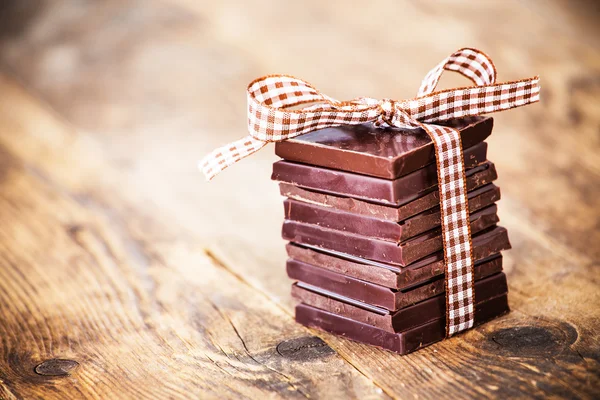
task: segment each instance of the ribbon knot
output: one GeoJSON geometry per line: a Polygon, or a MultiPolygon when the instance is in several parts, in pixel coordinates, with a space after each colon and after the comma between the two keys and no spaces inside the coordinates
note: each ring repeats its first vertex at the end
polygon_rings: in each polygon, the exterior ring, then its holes
{"type": "Polygon", "coordinates": [[[420,123],[417,121],[412,119],[411,115],[400,107],[398,102],[392,99],[385,98],[378,102],[381,112],[380,116],[374,123],[374,125],[379,127],[392,126],[399,128],[412,128],[419,127],[420,123]]]}
{"type": "Polygon", "coordinates": [[[381,110],[380,120],[376,121],[376,125],[380,125],[382,121],[386,123],[392,127],[394,124],[394,120],[396,113],[396,102],[391,99],[385,98],[378,103],[381,110]]]}
{"type": "Polygon", "coordinates": [[[446,333],[448,337],[474,325],[473,260],[464,164],[460,133],[452,128],[435,124],[435,122],[510,109],[539,101],[539,77],[496,84],[496,69],[490,58],[478,49],[463,48],[450,55],[435,67],[425,77],[415,99],[402,100],[362,98],[341,102],[323,94],[307,82],[291,76],[281,75],[265,76],[250,83],[247,91],[249,136],[215,150],[200,161],[199,166],[209,180],[229,166],[264,147],[267,143],[285,140],[316,130],[331,126],[360,124],[371,122],[378,126],[420,127],[431,137],[435,148],[440,200],[442,235],[444,248],[446,295],[446,333]],[[434,92],[444,70],[456,71],[471,80],[476,86],[458,88],[434,92]]]}

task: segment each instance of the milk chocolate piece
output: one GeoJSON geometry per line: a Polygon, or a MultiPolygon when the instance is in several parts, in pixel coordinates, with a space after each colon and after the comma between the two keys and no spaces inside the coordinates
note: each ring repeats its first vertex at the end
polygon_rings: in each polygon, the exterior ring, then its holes
{"type": "MultiPolygon", "coordinates": [[[[437,168],[434,163],[399,178],[391,180],[374,177],[284,161],[279,161],[273,164],[272,179],[278,181],[287,183],[324,192],[344,195],[367,200],[380,204],[394,205],[399,206],[419,198],[437,187],[437,168]]],[[[464,160],[465,168],[472,168],[486,161],[487,143],[482,142],[464,151],[464,160]]]]}
{"type": "MultiPolygon", "coordinates": [[[[319,226],[328,229],[332,229],[393,242],[401,242],[440,226],[441,222],[441,216],[439,207],[433,208],[410,218],[400,223],[388,221],[315,205],[294,200],[286,199],[284,203],[284,210],[286,219],[319,226]]],[[[492,185],[482,190],[476,191],[475,196],[469,196],[469,212],[473,213],[485,207],[492,205],[500,196],[499,189],[492,185]]]]}
{"type": "MultiPolygon", "coordinates": [[[[359,322],[365,323],[390,332],[401,332],[442,317],[446,311],[446,299],[444,293],[393,312],[326,291],[302,282],[297,282],[292,287],[292,295],[303,303],[314,307],[352,319],[359,322]]],[[[500,272],[476,281],[474,285],[475,299],[476,304],[507,293],[508,289],[505,274],[500,272]]]]}
{"type": "MultiPolygon", "coordinates": [[[[373,326],[303,304],[299,304],[296,308],[296,321],[306,326],[323,330],[360,342],[369,344],[401,354],[406,354],[444,339],[445,335],[445,317],[438,319],[400,333],[391,333],[373,326]]],[[[509,312],[507,296],[502,295],[475,305],[475,325],[479,324],[509,312]]]]}
{"type": "MultiPolygon", "coordinates": [[[[421,197],[399,207],[376,204],[348,197],[343,197],[302,188],[286,183],[280,183],[280,194],[295,200],[354,213],[384,220],[399,222],[439,205],[439,191],[433,190],[421,197]]],[[[494,164],[489,161],[466,171],[466,183],[470,202],[475,190],[479,188],[483,189],[484,186],[497,179],[497,175],[494,164]]],[[[500,199],[500,191],[496,188],[498,197],[493,199],[494,203],[500,199]]]]}
{"type": "MultiPolygon", "coordinates": [[[[391,311],[395,311],[427,299],[445,292],[444,279],[442,275],[434,281],[417,287],[399,291],[364,281],[292,259],[287,260],[287,273],[289,278],[311,285],[317,291],[321,289],[329,292],[333,295],[339,295],[391,311]]],[[[495,257],[475,264],[473,277],[477,280],[502,271],[502,258],[495,257]]]]}
{"type": "MultiPolygon", "coordinates": [[[[393,242],[374,239],[367,237],[319,227],[315,225],[304,224],[295,221],[285,220],[282,229],[282,235],[284,239],[301,244],[305,244],[348,254],[376,261],[404,266],[423,258],[442,249],[442,242],[441,229],[435,229],[398,244],[393,242]]],[[[496,224],[499,220],[496,214],[497,207],[493,205],[472,214],[470,218],[472,235],[496,224]]]]}
{"type": "MultiPolygon", "coordinates": [[[[404,289],[427,282],[444,274],[444,259],[441,251],[416,262],[405,267],[399,267],[394,265],[376,262],[341,253],[306,247],[289,242],[286,246],[288,256],[297,260],[324,268],[363,280],[394,289],[404,289]]],[[[473,258],[475,262],[486,258],[494,254],[511,248],[506,229],[498,226],[472,236],[473,250],[473,258]]]]}
{"type": "MultiPolygon", "coordinates": [[[[371,124],[347,125],[322,129],[284,141],[276,143],[275,153],[283,159],[318,166],[389,179],[393,179],[407,174],[435,162],[435,155],[433,145],[428,135],[421,129],[376,128],[371,124]]],[[[460,130],[464,150],[485,140],[492,133],[493,119],[488,117],[455,119],[448,124],[460,130]]]]}

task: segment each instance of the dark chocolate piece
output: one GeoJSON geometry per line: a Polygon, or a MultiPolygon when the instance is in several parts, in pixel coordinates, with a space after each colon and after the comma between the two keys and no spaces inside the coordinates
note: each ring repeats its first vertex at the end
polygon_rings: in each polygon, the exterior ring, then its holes
{"type": "MultiPolygon", "coordinates": [[[[290,278],[330,292],[345,297],[393,311],[406,307],[445,292],[444,280],[443,276],[438,277],[435,281],[412,288],[399,291],[364,281],[292,259],[287,260],[287,273],[290,278]]],[[[494,258],[475,264],[474,273],[476,280],[489,276],[502,270],[502,258],[494,258]]]]}
{"type": "MultiPolygon", "coordinates": [[[[319,226],[328,229],[332,229],[393,242],[401,242],[440,226],[441,218],[439,207],[433,208],[410,218],[400,223],[383,220],[312,204],[294,200],[286,199],[284,203],[284,210],[286,219],[319,226]]],[[[485,207],[492,205],[500,196],[498,187],[492,186],[486,187],[484,191],[477,191],[476,196],[469,196],[469,212],[473,213],[485,207]]]]}
{"type": "MultiPolygon", "coordinates": [[[[306,326],[323,330],[360,342],[373,345],[401,354],[406,354],[444,339],[445,335],[445,317],[427,323],[400,333],[391,333],[373,326],[303,304],[299,304],[296,308],[296,321],[306,326]]],[[[509,312],[507,295],[502,295],[475,305],[475,325],[479,324],[509,312]]]]}
{"type": "MultiPolygon", "coordinates": [[[[342,296],[392,311],[406,307],[437,295],[445,291],[443,275],[438,276],[435,280],[413,287],[401,290],[392,289],[364,281],[292,259],[288,259],[287,264],[288,277],[327,291],[337,295],[342,296]]],[[[493,257],[476,263],[474,270],[476,280],[502,271],[502,257],[493,257]]]]}
{"type": "MultiPolygon", "coordinates": [[[[402,205],[419,198],[430,191],[437,189],[437,168],[434,163],[397,179],[391,180],[373,177],[318,167],[284,161],[279,161],[273,164],[272,180],[274,180],[320,191],[364,199],[380,204],[402,205]]],[[[465,168],[472,168],[486,161],[487,143],[482,142],[464,151],[464,160],[465,168]]]]}
{"type": "MultiPolygon", "coordinates": [[[[371,124],[347,125],[322,129],[284,141],[276,143],[275,153],[283,159],[318,166],[389,179],[393,179],[407,174],[435,162],[434,148],[429,136],[421,129],[376,128],[371,124]]],[[[460,130],[463,145],[465,149],[485,140],[492,133],[493,119],[488,117],[476,117],[452,120],[452,126],[460,130]]]]}
{"type": "MultiPolygon", "coordinates": [[[[280,194],[292,199],[371,217],[395,222],[399,222],[439,205],[439,192],[434,190],[411,202],[398,207],[376,204],[348,197],[342,197],[331,194],[321,193],[313,190],[301,188],[287,183],[280,183],[280,194]]],[[[467,171],[466,172],[467,178],[466,183],[470,202],[475,190],[484,186],[497,179],[497,175],[494,164],[489,161],[467,171]]],[[[500,198],[499,188],[496,188],[498,197],[492,201],[497,202],[500,198]]]]}
{"type": "MultiPolygon", "coordinates": [[[[308,248],[290,242],[286,247],[288,256],[297,260],[324,268],[363,280],[394,289],[404,289],[430,281],[444,274],[444,259],[441,251],[408,266],[404,267],[375,262],[340,253],[308,248]]],[[[473,236],[472,240],[473,246],[473,258],[475,262],[487,258],[492,255],[511,248],[506,229],[499,226],[473,236]]]]}
{"type": "MultiPolygon", "coordinates": [[[[348,298],[301,282],[297,282],[292,287],[292,295],[305,304],[383,329],[389,332],[401,332],[442,317],[446,311],[446,300],[444,294],[434,296],[417,303],[393,312],[348,298]]],[[[475,269],[476,281],[474,287],[476,304],[504,294],[508,292],[508,288],[505,274],[501,272],[482,278],[477,278],[477,269],[475,269]]],[[[440,283],[444,284],[443,278],[440,283]]],[[[483,264],[479,270],[483,269],[483,264]]]]}
{"type": "MultiPolygon", "coordinates": [[[[295,221],[285,220],[282,229],[283,238],[292,242],[314,246],[381,262],[404,266],[423,258],[442,249],[442,242],[441,229],[435,229],[410,239],[399,244],[329,229],[325,229],[317,226],[300,223],[295,221]]],[[[472,214],[470,218],[472,235],[496,224],[499,220],[496,214],[497,207],[493,205],[472,214]]]]}

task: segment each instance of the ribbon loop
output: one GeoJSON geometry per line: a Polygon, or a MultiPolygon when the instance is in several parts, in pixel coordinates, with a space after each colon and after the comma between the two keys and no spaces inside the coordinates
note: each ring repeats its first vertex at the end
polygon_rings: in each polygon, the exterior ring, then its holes
{"type": "Polygon", "coordinates": [[[478,50],[470,48],[463,48],[452,54],[431,70],[428,73],[423,80],[418,92],[418,97],[426,96],[434,91],[439,81],[444,70],[456,71],[469,79],[477,86],[491,85],[495,83],[497,73],[494,65],[491,59],[484,53],[478,50]]]}
{"type": "Polygon", "coordinates": [[[376,105],[363,105],[350,102],[340,102],[321,93],[305,81],[289,76],[279,75],[277,76],[268,76],[255,80],[250,84],[247,92],[248,106],[248,125],[250,136],[258,140],[269,142],[285,140],[311,131],[329,126],[363,123],[377,118],[380,113],[376,105]],[[296,110],[288,108],[307,103],[319,103],[296,110]]]}
{"type": "Polygon", "coordinates": [[[283,108],[292,106],[303,103],[321,101],[327,101],[328,99],[311,85],[303,80],[289,76],[281,75],[275,75],[273,76],[267,76],[256,80],[250,83],[247,90],[249,98],[255,99],[259,103],[270,108],[283,108]]]}

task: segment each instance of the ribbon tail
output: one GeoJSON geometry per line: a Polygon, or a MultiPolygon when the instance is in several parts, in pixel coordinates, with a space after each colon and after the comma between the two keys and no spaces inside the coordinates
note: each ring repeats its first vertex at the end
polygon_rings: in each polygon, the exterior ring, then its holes
{"type": "Polygon", "coordinates": [[[266,146],[268,142],[256,139],[250,135],[241,139],[216,149],[199,161],[198,166],[205,176],[208,181],[212,180],[218,174],[228,167],[236,163],[242,159],[256,152],[266,146]]]}
{"type": "Polygon", "coordinates": [[[460,133],[453,128],[429,124],[421,124],[431,138],[435,146],[437,167],[445,267],[446,305],[446,333],[447,337],[470,328],[474,325],[474,282],[472,244],[468,201],[464,161],[460,133]]]}

